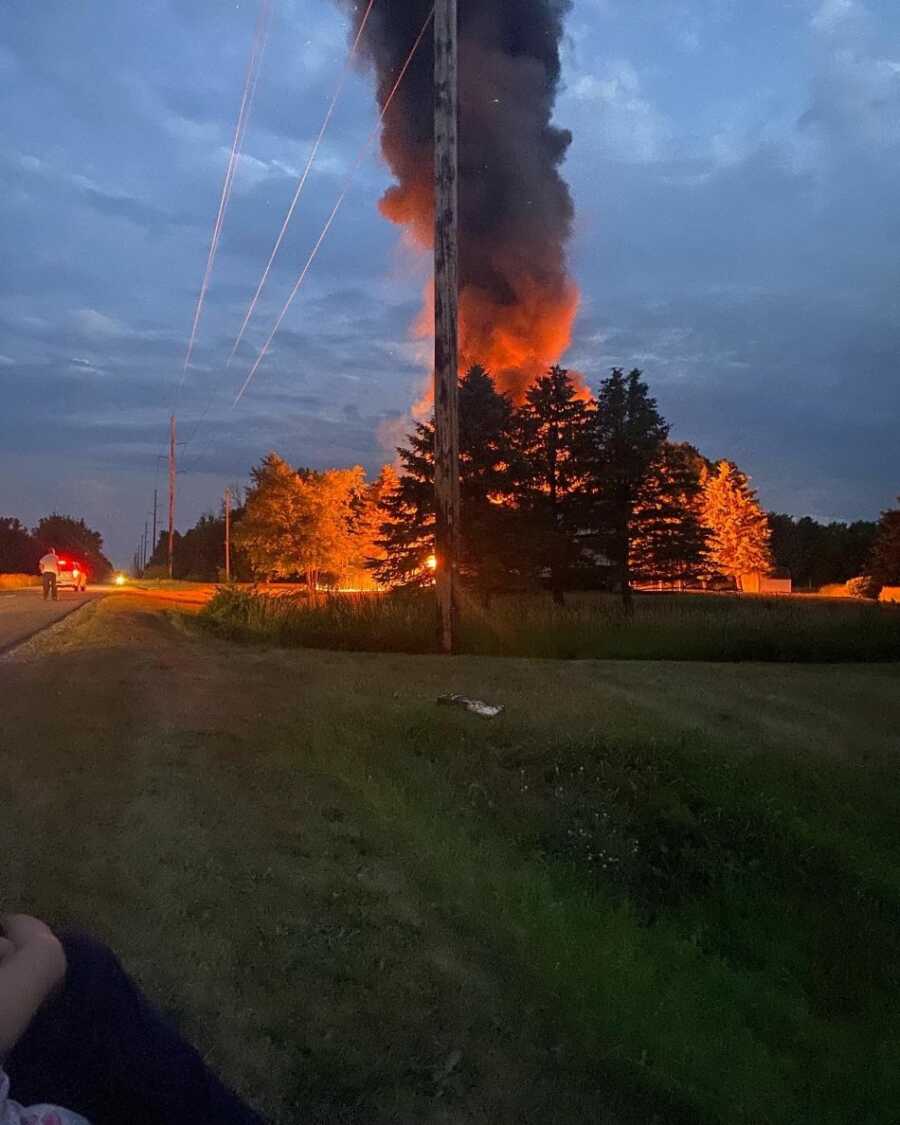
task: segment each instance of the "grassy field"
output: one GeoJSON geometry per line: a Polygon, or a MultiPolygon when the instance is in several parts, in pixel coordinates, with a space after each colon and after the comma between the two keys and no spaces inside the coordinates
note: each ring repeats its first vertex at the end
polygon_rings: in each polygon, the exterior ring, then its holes
{"type": "Polygon", "coordinates": [[[225,1073],[278,1122],[429,1123],[781,1123],[893,1125],[900,1100],[900,665],[838,667],[546,661],[263,650],[222,644],[140,598],[125,595],[94,604],[1,669],[8,689],[0,738],[0,846],[5,900],[100,931],[225,1073]],[[450,690],[504,704],[504,716],[489,722],[434,701],[450,690]]]}
{"type": "MultiPolygon", "coordinates": [[[[544,595],[500,598],[488,610],[468,598],[461,609],[460,650],[468,654],[562,658],[812,662],[900,660],[900,612],[892,607],[812,598],[773,598],[697,595],[637,595],[634,619],[624,619],[619,600],[610,595],[573,595],[562,609],[544,595]]],[[[246,590],[220,589],[209,605],[203,621],[223,638],[317,648],[418,653],[434,652],[437,634],[431,594],[398,596],[336,595],[310,600],[306,595],[275,597],[246,590]]]]}

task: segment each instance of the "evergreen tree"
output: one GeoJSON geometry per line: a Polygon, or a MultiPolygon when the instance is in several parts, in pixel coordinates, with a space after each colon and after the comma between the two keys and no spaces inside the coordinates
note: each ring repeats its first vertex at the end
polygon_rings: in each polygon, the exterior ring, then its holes
{"type": "Polygon", "coordinates": [[[642,483],[637,487],[630,543],[630,572],[635,581],[673,583],[683,585],[695,581],[703,571],[708,534],[702,523],[701,502],[702,488],[696,450],[688,445],[664,442],[642,483]]]}
{"type": "Polygon", "coordinates": [[[740,589],[741,575],[757,572],[769,572],[773,565],[770,547],[770,531],[767,518],[760,505],[755,492],[749,485],[749,478],[732,463],[722,460],[716,466],[714,471],[706,473],[703,488],[703,522],[710,532],[708,552],[710,573],[733,578],[740,589]]]}
{"type": "Polygon", "coordinates": [[[870,572],[873,586],[879,590],[884,586],[900,586],[900,508],[886,510],[882,512],[877,534],[870,560],[870,572]]]}
{"type": "MultiPolygon", "coordinates": [[[[513,408],[508,398],[498,393],[489,374],[476,365],[460,379],[459,390],[461,538],[459,568],[460,579],[486,598],[506,580],[517,559],[512,512],[508,503],[511,486],[513,408]]],[[[428,586],[434,580],[428,563],[434,551],[434,424],[431,420],[417,424],[405,447],[398,449],[401,471],[397,483],[382,502],[385,518],[379,545],[384,557],[373,562],[380,583],[398,587],[428,586]]]]}
{"type": "Polygon", "coordinates": [[[476,589],[484,601],[488,601],[494,592],[507,587],[520,566],[517,524],[511,501],[515,455],[513,443],[514,411],[510,399],[497,391],[490,375],[481,366],[473,366],[460,381],[459,396],[461,534],[459,572],[463,582],[476,589]]]}
{"type": "Polygon", "coordinates": [[[396,487],[387,491],[381,502],[383,517],[380,536],[377,540],[378,555],[374,556],[371,564],[379,584],[394,588],[412,588],[430,585],[433,577],[428,562],[434,551],[435,517],[434,476],[434,428],[432,422],[416,423],[413,433],[407,435],[407,446],[396,449],[401,466],[396,487]]]}
{"type": "MultiPolygon", "coordinates": [[[[648,529],[642,550],[649,563],[651,556],[649,541],[651,524],[664,518],[661,491],[656,505],[649,501],[648,480],[652,469],[659,461],[669,428],[636,368],[626,377],[621,369],[615,367],[600,387],[592,429],[592,523],[600,544],[615,567],[625,609],[630,613],[632,609],[632,577],[633,539],[638,538],[637,529],[642,502],[648,529]]],[[[658,548],[662,552],[662,537],[657,534],[658,548]]]]}
{"type": "Polygon", "coordinates": [[[525,400],[516,413],[516,457],[513,463],[514,495],[522,537],[521,547],[534,572],[549,571],[552,595],[556,604],[563,604],[571,570],[582,554],[583,548],[579,537],[584,511],[585,487],[590,472],[588,439],[591,413],[567,370],[555,365],[528,389],[525,400]]]}

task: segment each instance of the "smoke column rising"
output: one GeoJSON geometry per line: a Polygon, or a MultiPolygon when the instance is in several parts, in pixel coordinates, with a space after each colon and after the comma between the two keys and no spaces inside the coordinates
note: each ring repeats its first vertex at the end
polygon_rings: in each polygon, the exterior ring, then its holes
{"type": "MultiPolygon", "coordinates": [[[[566,248],[573,222],[573,202],[559,169],[571,141],[571,134],[550,124],[560,78],[559,44],[570,0],[459,0],[460,72],[460,366],[480,362],[494,374],[501,388],[520,398],[531,381],[560,357],[567,347],[578,304],[578,292],[567,271],[566,248]]],[[[433,45],[427,35],[382,126],[382,151],[397,181],[385,194],[379,206],[385,217],[404,227],[413,243],[426,250],[433,245],[433,45]]],[[[381,106],[430,10],[433,0],[385,0],[374,8],[364,34],[364,50],[375,69],[379,102],[381,106]]],[[[363,9],[347,0],[337,0],[352,12],[356,31],[363,9]]],[[[430,332],[433,316],[427,302],[420,327],[430,332]]]]}

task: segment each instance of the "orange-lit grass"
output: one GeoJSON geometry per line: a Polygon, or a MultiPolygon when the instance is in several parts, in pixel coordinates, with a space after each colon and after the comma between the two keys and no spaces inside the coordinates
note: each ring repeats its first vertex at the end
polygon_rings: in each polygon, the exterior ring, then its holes
{"type": "Polygon", "coordinates": [[[34,576],[26,574],[12,573],[0,573],[0,590],[15,590],[33,587],[40,586],[41,580],[38,576],[34,576]]]}

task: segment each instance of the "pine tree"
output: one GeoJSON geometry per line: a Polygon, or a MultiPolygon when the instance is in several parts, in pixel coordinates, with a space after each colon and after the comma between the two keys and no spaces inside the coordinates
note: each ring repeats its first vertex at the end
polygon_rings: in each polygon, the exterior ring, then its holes
{"type": "Polygon", "coordinates": [[[886,510],[882,512],[877,534],[870,559],[870,570],[873,587],[900,586],[900,508],[886,510]]]}
{"type": "Polygon", "coordinates": [[[460,381],[459,395],[461,532],[459,571],[463,583],[475,589],[486,603],[496,591],[509,585],[520,564],[515,515],[510,504],[515,456],[513,444],[514,412],[510,399],[497,391],[490,375],[481,366],[473,366],[460,381]]]}
{"type": "Polygon", "coordinates": [[[516,415],[516,459],[513,466],[515,504],[519,514],[518,523],[523,532],[522,552],[529,557],[533,573],[549,572],[552,595],[556,604],[563,604],[571,570],[582,553],[579,531],[584,509],[584,489],[589,474],[588,439],[591,413],[567,370],[556,365],[530,387],[516,415]]]}
{"type": "Polygon", "coordinates": [[[434,474],[434,430],[432,422],[417,423],[412,433],[407,436],[407,445],[397,449],[400,468],[396,487],[388,492],[381,502],[383,520],[377,545],[382,558],[374,560],[373,570],[380,585],[395,588],[414,588],[430,585],[433,579],[428,562],[434,551],[435,517],[434,474]]]}
{"type": "Polygon", "coordinates": [[[630,543],[630,567],[632,578],[638,581],[683,585],[695,581],[703,571],[708,534],[702,523],[702,486],[698,464],[699,454],[689,445],[664,442],[644,481],[637,489],[630,543]]]}
{"type": "Polygon", "coordinates": [[[755,491],[749,486],[749,478],[732,463],[724,460],[718,463],[711,472],[706,472],[703,484],[703,522],[710,532],[708,552],[710,573],[733,578],[740,589],[741,576],[757,572],[769,572],[773,565],[770,547],[770,529],[767,517],[760,505],[755,491]]]}
{"type": "MultiPolygon", "coordinates": [[[[516,558],[509,499],[512,452],[511,436],[513,411],[509,400],[497,392],[490,376],[481,367],[473,367],[459,382],[460,451],[460,491],[462,518],[459,571],[462,580],[486,598],[503,582],[516,558]]],[[[398,449],[401,467],[398,483],[383,503],[385,517],[379,544],[386,557],[376,566],[376,574],[383,584],[400,587],[428,586],[434,580],[428,562],[434,551],[434,433],[433,420],[417,424],[405,447],[398,449]]]]}
{"type": "MultiPolygon", "coordinates": [[[[650,504],[644,494],[651,469],[658,460],[669,429],[638,370],[634,368],[626,377],[621,369],[615,367],[600,388],[592,427],[593,489],[592,522],[599,543],[615,567],[625,609],[630,613],[632,609],[632,542],[636,534],[637,518],[642,500],[650,504]]],[[[648,506],[648,521],[653,510],[648,506]]],[[[657,511],[653,518],[663,518],[657,511]]]]}

